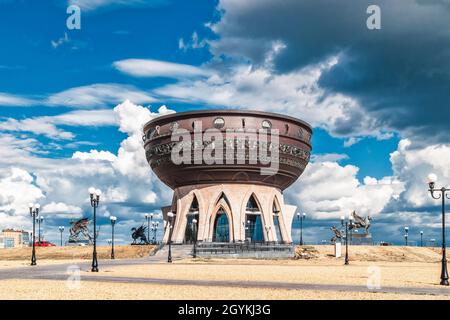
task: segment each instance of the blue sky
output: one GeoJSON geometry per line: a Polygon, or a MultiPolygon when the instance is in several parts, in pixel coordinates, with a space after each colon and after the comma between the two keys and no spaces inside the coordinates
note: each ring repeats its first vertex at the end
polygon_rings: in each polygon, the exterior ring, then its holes
{"type": "Polygon", "coordinates": [[[444,2],[398,1],[394,6],[387,1],[378,1],[382,14],[382,30],[368,30],[365,24],[369,2],[349,0],[338,5],[332,1],[286,1],[284,6],[270,0],[232,1],[121,0],[75,1],[0,1],[0,135],[3,140],[0,188],[7,190],[0,207],[0,227],[29,228],[25,201],[41,202],[48,212],[47,237],[58,240],[57,227],[74,217],[89,214],[89,207],[81,190],[92,183],[107,191],[101,225],[111,213],[119,217],[119,237],[127,243],[131,226],[141,223],[145,212],[155,212],[169,200],[167,189],[142,167],[142,158],[132,146],[139,132],[132,122],[147,120],[168,110],[181,111],[204,108],[249,108],[284,113],[304,119],[313,125],[313,163],[298,182],[286,194],[286,198],[309,214],[304,237],[310,242],[332,237],[327,227],[337,223],[337,217],[354,209],[363,214],[373,214],[377,240],[401,242],[403,226],[408,224],[412,230],[425,229],[428,236],[438,238],[439,230],[436,204],[428,198],[423,178],[430,171],[436,172],[446,184],[450,179],[448,150],[448,93],[450,74],[447,27],[449,6],[444,2]],[[81,7],[81,30],[68,30],[66,8],[73,3],[81,7]],[[406,19],[397,19],[401,11],[428,22],[420,28],[406,19]],[[314,176],[320,173],[327,177],[317,182],[314,176]],[[90,170],[84,175],[80,172],[81,165],[90,170]],[[124,192],[136,186],[143,190],[124,192]],[[128,99],[132,105],[118,106],[128,99]],[[436,157],[441,159],[437,164],[430,160],[436,157]],[[331,10],[320,10],[326,4],[331,10]]]}

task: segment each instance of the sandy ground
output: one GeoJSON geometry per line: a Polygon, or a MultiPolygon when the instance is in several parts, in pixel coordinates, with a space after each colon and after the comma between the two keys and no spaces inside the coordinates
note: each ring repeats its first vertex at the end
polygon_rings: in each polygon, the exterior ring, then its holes
{"type": "Polygon", "coordinates": [[[280,265],[275,262],[262,264],[257,264],[253,261],[240,260],[223,264],[218,261],[205,263],[201,262],[185,264],[181,261],[170,264],[161,264],[128,266],[104,267],[96,276],[118,276],[167,279],[212,280],[247,281],[261,281],[318,284],[367,285],[368,281],[380,280],[380,286],[419,287],[428,287],[435,288],[440,274],[440,265],[435,263],[396,263],[384,262],[380,263],[358,262],[345,266],[339,261],[327,264],[317,264],[312,261],[297,261],[293,263],[280,265]]]}
{"type": "MultiPolygon", "coordinates": [[[[349,246],[349,257],[350,261],[383,262],[424,262],[428,263],[433,262],[439,262],[441,259],[441,248],[421,247],[387,246],[354,246],[349,246]]],[[[334,246],[328,245],[321,246],[296,246],[296,257],[300,258],[303,252],[303,257],[318,260],[329,260],[334,257],[334,246]]],[[[345,253],[345,246],[342,246],[342,257],[345,253]]]]}
{"type": "MultiPolygon", "coordinates": [[[[62,247],[36,247],[36,256],[39,261],[52,260],[87,260],[92,259],[92,246],[66,246],[62,247]]],[[[156,249],[154,245],[121,245],[119,246],[115,246],[115,257],[118,259],[147,257],[149,253],[156,249]]],[[[22,248],[0,249],[0,265],[3,265],[7,261],[14,261],[21,262],[31,260],[31,248],[29,247],[22,248]]],[[[106,259],[110,258],[111,252],[111,246],[98,246],[97,251],[98,259],[106,259]]]]}
{"type": "MultiPolygon", "coordinates": [[[[431,248],[391,246],[386,247],[378,246],[350,246],[349,253],[350,261],[383,262],[381,261],[394,262],[439,262],[441,257],[439,248],[431,248]]],[[[36,247],[36,255],[39,260],[63,260],[84,259],[88,260],[92,258],[92,246],[66,246],[64,247],[36,247]]],[[[328,262],[333,260],[334,247],[329,245],[317,246],[301,246],[296,247],[296,255],[299,260],[313,260],[316,262],[324,261],[328,262]]],[[[121,245],[115,247],[115,257],[119,259],[144,257],[154,250],[155,246],[135,245],[121,245]]],[[[28,261],[31,257],[31,248],[25,247],[23,248],[0,249],[0,265],[7,261],[28,261]]],[[[109,259],[111,251],[110,246],[97,246],[98,259],[109,259]]],[[[289,263],[293,260],[279,260],[279,263],[289,263]]],[[[342,254],[344,255],[346,247],[342,247],[342,254]]]]}
{"type": "Polygon", "coordinates": [[[147,299],[155,300],[160,299],[170,299],[185,300],[189,299],[200,300],[235,300],[239,299],[252,300],[292,299],[297,300],[315,299],[358,300],[378,300],[419,299],[436,300],[449,299],[449,297],[425,295],[417,295],[381,293],[369,293],[325,291],[247,288],[217,287],[180,286],[166,285],[114,283],[82,282],[79,287],[73,287],[73,284],[62,281],[44,280],[7,280],[0,282],[0,299],[4,300],[13,299],[31,299],[36,300],[43,299],[74,299],[78,300],[89,299],[128,299],[132,300],[147,299]]]}
{"type": "MultiPolygon", "coordinates": [[[[333,249],[330,245],[298,248],[299,259],[279,260],[229,259],[207,259],[203,258],[178,260],[171,264],[163,263],[156,263],[122,266],[103,266],[100,261],[100,273],[81,272],[80,288],[72,287],[72,281],[40,280],[0,280],[0,299],[450,299],[448,296],[377,293],[343,292],[288,289],[218,287],[210,287],[190,285],[172,285],[83,281],[83,276],[136,277],[149,278],[191,280],[266,281],[308,284],[365,285],[378,281],[382,287],[405,287],[442,288],[438,286],[440,271],[440,251],[434,248],[400,247],[350,247],[350,266],[343,265],[343,258],[332,258],[333,249]]],[[[89,248],[77,247],[78,253],[72,253],[75,259],[69,260],[65,249],[58,255],[57,250],[42,252],[40,264],[53,264],[67,262],[74,264],[85,260],[78,258],[84,255],[90,260],[89,248]],[[51,259],[52,254],[57,255],[56,259],[51,259]]],[[[122,246],[122,257],[133,257],[148,253],[149,247],[122,246]]],[[[28,260],[4,260],[5,253],[0,252],[0,268],[22,266],[28,266],[28,260]]],[[[108,248],[103,248],[102,254],[109,258],[108,248]]],[[[11,253],[8,257],[18,257],[11,253]]]]}

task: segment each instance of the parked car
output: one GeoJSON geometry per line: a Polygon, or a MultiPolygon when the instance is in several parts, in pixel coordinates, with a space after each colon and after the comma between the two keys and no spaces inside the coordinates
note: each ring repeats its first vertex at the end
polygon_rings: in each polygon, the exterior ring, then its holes
{"type": "Polygon", "coordinates": [[[49,247],[56,246],[56,245],[48,241],[36,241],[35,244],[35,246],[45,247],[49,247]]]}

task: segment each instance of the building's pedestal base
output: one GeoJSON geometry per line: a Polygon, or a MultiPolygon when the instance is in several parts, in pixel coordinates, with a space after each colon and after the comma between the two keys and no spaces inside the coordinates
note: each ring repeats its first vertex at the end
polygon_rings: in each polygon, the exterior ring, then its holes
{"type": "Polygon", "coordinates": [[[163,241],[167,243],[169,239],[169,225],[172,224],[172,230],[171,237],[172,243],[188,243],[195,240],[206,243],[211,242],[221,242],[236,243],[249,241],[253,242],[286,243],[292,243],[291,232],[292,221],[297,207],[285,204],[283,195],[278,188],[262,185],[239,183],[226,183],[228,184],[198,185],[180,187],[174,190],[174,197],[172,206],[163,208],[163,214],[165,222],[165,233],[163,241]],[[168,211],[174,212],[174,216],[169,224],[168,211]]]}

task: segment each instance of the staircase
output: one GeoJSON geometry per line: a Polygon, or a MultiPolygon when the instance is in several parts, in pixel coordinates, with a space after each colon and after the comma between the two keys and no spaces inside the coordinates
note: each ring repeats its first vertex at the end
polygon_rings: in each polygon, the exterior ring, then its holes
{"type": "MultiPolygon", "coordinates": [[[[294,258],[295,254],[295,247],[291,244],[263,243],[213,243],[206,242],[202,243],[198,243],[196,252],[198,257],[235,258],[271,259],[285,259],[294,258]]],[[[171,249],[171,255],[173,261],[185,259],[189,259],[193,257],[193,244],[172,244],[171,249]]],[[[168,257],[169,246],[166,244],[153,255],[157,261],[167,261],[168,257]]]]}
{"type": "MultiPolygon", "coordinates": [[[[172,244],[171,247],[171,253],[172,259],[173,261],[178,260],[186,259],[188,258],[192,258],[192,255],[193,245],[189,244],[190,245],[172,244]]],[[[160,259],[163,260],[167,260],[168,257],[169,245],[166,244],[160,249],[156,252],[155,257],[160,259]]]]}
{"type": "Polygon", "coordinates": [[[261,243],[211,243],[205,242],[207,243],[201,243],[197,245],[197,256],[206,257],[237,258],[275,259],[280,259],[293,258],[295,255],[295,247],[291,244],[269,243],[270,242],[261,243]]]}

